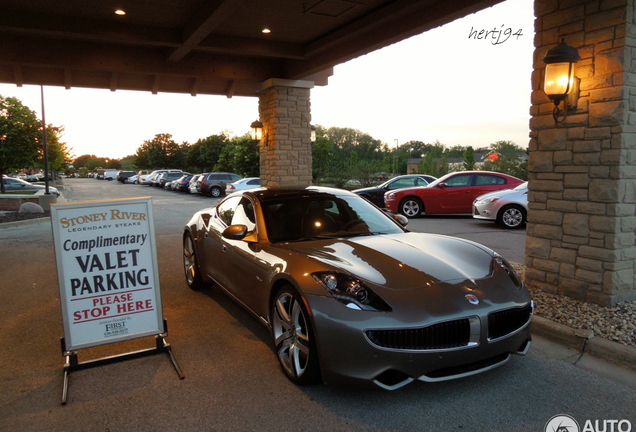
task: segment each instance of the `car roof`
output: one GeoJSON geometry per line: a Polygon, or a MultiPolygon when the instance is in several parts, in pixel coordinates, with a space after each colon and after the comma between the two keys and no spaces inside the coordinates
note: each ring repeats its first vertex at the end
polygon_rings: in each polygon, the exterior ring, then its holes
{"type": "Polygon", "coordinates": [[[351,192],[342,189],[322,187],[311,186],[305,189],[289,189],[267,188],[262,188],[241,192],[245,194],[253,194],[262,202],[281,198],[286,199],[290,199],[303,197],[320,196],[330,197],[339,196],[347,196],[359,198],[359,196],[351,192]]]}

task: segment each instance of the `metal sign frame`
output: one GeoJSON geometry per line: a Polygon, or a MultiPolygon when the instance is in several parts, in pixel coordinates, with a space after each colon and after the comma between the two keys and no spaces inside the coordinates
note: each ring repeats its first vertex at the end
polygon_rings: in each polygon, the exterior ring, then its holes
{"type": "Polygon", "coordinates": [[[184,378],[165,339],[167,335],[167,324],[163,316],[151,197],[51,204],[51,218],[64,331],[62,342],[62,353],[65,358],[62,405],[66,403],[69,372],[75,370],[154,353],[167,353],[180,379],[184,378]],[[155,335],[157,348],[118,355],[82,363],[78,362],[76,350],[139,338],[155,335]]]}

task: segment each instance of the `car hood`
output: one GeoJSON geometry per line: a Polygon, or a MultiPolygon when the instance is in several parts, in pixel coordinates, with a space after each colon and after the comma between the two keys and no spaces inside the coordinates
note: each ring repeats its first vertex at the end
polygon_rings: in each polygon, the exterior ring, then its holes
{"type": "Polygon", "coordinates": [[[375,191],[379,189],[384,189],[377,186],[370,186],[372,187],[368,187],[356,189],[351,192],[356,193],[372,192],[375,191]]]}
{"type": "Polygon", "coordinates": [[[448,283],[457,283],[461,281],[482,279],[489,275],[491,267],[492,251],[479,244],[456,238],[431,234],[405,233],[404,234],[369,236],[340,239],[331,239],[285,244],[284,248],[323,263],[330,268],[347,272],[373,284],[392,290],[406,290],[430,286],[441,282],[448,283]]]}
{"type": "Polygon", "coordinates": [[[497,197],[504,198],[502,197],[521,196],[527,194],[527,190],[522,190],[506,189],[504,190],[494,191],[477,197],[475,201],[480,200],[486,199],[494,197],[497,197]]]}

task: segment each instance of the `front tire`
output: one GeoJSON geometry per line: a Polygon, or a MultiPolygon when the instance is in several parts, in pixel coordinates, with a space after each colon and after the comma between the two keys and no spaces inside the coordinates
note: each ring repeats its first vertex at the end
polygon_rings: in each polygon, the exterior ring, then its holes
{"type": "Polygon", "coordinates": [[[414,218],[419,216],[423,212],[424,208],[422,201],[416,197],[408,197],[403,200],[400,203],[398,211],[403,215],[409,218],[414,218]]]}
{"type": "Polygon", "coordinates": [[[298,385],[310,385],[319,381],[320,373],[317,349],[313,329],[309,317],[302,300],[294,288],[290,286],[285,286],[277,292],[272,306],[270,315],[272,330],[272,336],[278,360],[284,373],[289,380],[298,385]]]}
{"type": "Polygon", "coordinates": [[[497,216],[497,220],[499,224],[507,228],[513,229],[517,229],[523,226],[526,222],[526,217],[527,217],[525,209],[523,207],[515,205],[510,205],[502,208],[497,216]]]}
{"type": "Polygon", "coordinates": [[[184,270],[187,284],[191,289],[196,290],[202,289],[205,285],[202,279],[197,259],[193,239],[190,233],[184,235],[183,244],[183,256],[184,270]]]}

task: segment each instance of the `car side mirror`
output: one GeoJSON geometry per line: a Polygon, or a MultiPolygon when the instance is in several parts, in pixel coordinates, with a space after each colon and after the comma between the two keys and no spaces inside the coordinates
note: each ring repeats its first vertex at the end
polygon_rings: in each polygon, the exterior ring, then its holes
{"type": "Polygon", "coordinates": [[[233,225],[229,226],[223,231],[222,236],[225,238],[232,240],[243,240],[247,236],[248,232],[246,225],[239,224],[237,225],[233,225]]]}
{"type": "Polygon", "coordinates": [[[439,182],[438,187],[443,188],[446,186],[444,182],[441,183],[440,184],[439,182]]]}
{"type": "Polygon", "coordinates": [[[247,226],[242,224],[238,224],[229,226],[223,231],[222,236],[223,237],[230,240],[235,240],[239,241],[243,240],[249,242],[254,243],[258,242],[258,239],[256,231],[249,232],[247,226]]]}
{"type": "Polygon", "coordinates": [[[403,227],[404,227],[405,229],[409,222],[408,218],[400,214],[395,214],[393,217],[396,222],[403,227]]]}

